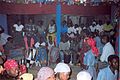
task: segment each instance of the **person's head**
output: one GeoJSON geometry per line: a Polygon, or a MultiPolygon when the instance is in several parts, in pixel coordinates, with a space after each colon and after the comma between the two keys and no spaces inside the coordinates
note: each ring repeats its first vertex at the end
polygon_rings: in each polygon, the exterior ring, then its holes
{"type": "Polygon", "coordinates": [[[19,73],[18,63],[14,60],[13,59],[9,59],[11,60],[7,60],[4,64],[4,67],[8,75],[13,77],[17,77],[19,73]]]}
{"type": "Polygon", "coordinates": [[[96,24],[95,20],[93,23],[92,21],[92,23],[93,28],[96,24]]]}
{"type": "Polygon", "coordinates": [[[33,21],[34,23],[33,18],[30,18],[28,19],[29,23],[33,23],[33,21]]]}
{"type": "Polygon", "coordinates": [[[77,80],[92,80],[92,76],[90,75],[91,74],[86,71],[80,71],[77,75],[77,80]]]}
{"type": "Polygon", "coordinates": [[[12,43],[13,42],[13,38],[12,37],[8,37],[7,40],[7,41],[12,43]]]}
{"type": "Polygon", "coordinates": [[[20,76],[20,80],[33,80],[33,75],[29,73],[25,73],[20,76]]]}
{"type": "Polygon", "coordinates": [[[119,58],[117,55],[110,55],[108,58],[108,62],[110,66],[113,70],[118,70],[119,58]]]}
{"type": "Polygon", "coordinates": [[[44,22],[41,20],[39,20],[38,23],[38,25],[41,25],[39,26],[43,25],[44,22]]]}
{"type": "Polygon", "coordinates": [[[53,69],[52,69],[49,67],[42,67],[37,74],[37,78],[34,80],[55,80],[55,75],[53,69]]]}
{"type": "Polygon", "coordinates": [[[103,44],[107,44],[105,43],[109,42],[109,36],[105,35],[103,35],[102,38],[102,40],[101,40],[103,44]]]}
{"type": "Polygon", "coordinates": [[[58,63],[55,68],[54,70],[57,76],[57,78],[59,78],[61,80],[68,80],[69,78],[70,72],[71,72],[70,68],[67,64],[63,63],[58,63]]]}
{"type": "Polygon", "coordinates": [[[55,20],[53,18],[50,22],[51,25],[54,25],[55,24],[55,20]]]}
{"type": "Polygon", "coordinates": [[[48,36],[49,41],[52,41],[52,36],[48,36]]]}

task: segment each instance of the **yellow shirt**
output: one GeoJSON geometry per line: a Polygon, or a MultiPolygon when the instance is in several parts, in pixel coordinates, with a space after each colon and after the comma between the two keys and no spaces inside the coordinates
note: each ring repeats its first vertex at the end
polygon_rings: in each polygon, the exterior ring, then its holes
{"type": "Polygon", "coordinates": [[[112,25],[110,23],[109,25],[105,24],[103,26],[103,30],[105,31],[109,31],[113,29],[112,25]]]}

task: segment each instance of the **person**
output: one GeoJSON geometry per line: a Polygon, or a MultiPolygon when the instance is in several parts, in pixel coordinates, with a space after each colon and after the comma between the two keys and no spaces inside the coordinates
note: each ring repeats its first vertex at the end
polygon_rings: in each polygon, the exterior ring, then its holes
{"type": "Polygon", "coordinates": [[[58,63],[55,68],[54,70],[56,74],[56,80],[69,80],[71,70],[69,66],[67,64],[63,63],[58,63]]]}
{"type": "Polygon", "coordinates": [[[77,80],[92,80],[92,76],[90,75],[91,74],[86,71],[80,71],[77,75],[77,80]]]}
{"type": "Polygon", "coordinates": [[[113,47],[109,41],[109,37],[106,35],[105,34],[102,38],[102,43],[105,44],[103,48],[103,49],[102,53],[100,57],[101,62],[107,62],[107,59],[109,55],[115,54],[114,48],[113,47]]]}
{"type": "Polygon", "coordinates": [[[19,79],[19,76],[25,73],[26,73],[26,70],[25,66],[23,70],[23,67],[21,71],[19,68],[19,66],[17,62],[13,59],[11,59],[7,60],[4,64],[4,71],[2,75],[1,74],[0,79],[7,80],[15,80],[19,79]]]}
{"type": "Polygon", "coordinates": [[[53,69],[49,67],[42,67],[37,74],[37,78],[34,80],[55,80],[55,75],[53,69]]]}
{"type": "Polygon", "coordinates": [[[2,46],[6,44],[7,42],[7,38],[10,37],[11,37],[11,36],[5,33],[4,34],[4,29],[0,24],[0,45],[2,46]]]}
{"type": "Polygon", "coordinates": [[[108,58],[108,60],[109,66],[108,66],[105,68],[100,70],[100,72],[98,74],[97,80],[119,80],[117,79],[118,75],[118,66],[119,62],[118,64],[119,60],[119,57],[116,55],[110,55],[108,58]]]}
{"type": "Polygon", "coordinates": [[[17,21],[13,26],[13,33],[14,41],[16,46],[23,47],[24,46],[23,43],[24,42],[23,39],[23,34],[24,32],[23,31],[24,27],[21,22],[21,20],[17,20],[17,21]]]}

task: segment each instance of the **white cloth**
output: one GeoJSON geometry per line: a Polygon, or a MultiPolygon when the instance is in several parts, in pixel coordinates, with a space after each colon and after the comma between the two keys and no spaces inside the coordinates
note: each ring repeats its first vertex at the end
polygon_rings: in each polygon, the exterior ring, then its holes
{"type": "Polygon", "coordinates": [[[12,26],[16,28],[14,29],[19,32],[23,30],[22,29],[25,27],[22,25],[15,24],[12,26]]]}
{"type": "Polygon", "coordinates": [[[36,47],[34,48],[39,48],[40,47],[40,43],[38,42],[36,42],[34,46],[36,47]]]}
{"type": "Polygon", "coordinates": [[[50,49],[55,46],[54,41],[51,45],[48,40],[48,50],[52,50],[50,49]]]}
{"type": "Polygon", "coordinates": [[[51,26],[50,24],[48,29],[49,33],[54,33],[55,31],[55,25],[51,26]]]}
{"type": "Polygon", "coordinates": [[[64,72],[70,72],[71,71],[69,66],[67,64],[63,63],[58,63],[55,68],[55,70],[54,68],[55,73],[64,72]]]}
{"type": "Polygon", "coordinates": [[[93,27],[91,24],[90,28],[91,32],[95,32],[96,26],[93,27]]]}
{"type": "Polygon", "coordinates": [[[103,30],[103,25],[101,25],[97,24],[96,26],[96,30],[98,30],[100,32],[104,31],[103,30]]]}
{"type": "Polygon", "coordinates": [[[4,33],[3,33],[1,34],[0,35],[0,43],[1,45],[5,45],[7,41],[7,38],[12,36],[9,35],[4,33]]]}
{"type": "Polygon", "coordinates": [[[107,42],[103,48],[103,51],[101,57],[100,58],[101,62],[107,61],[105,62],[109,61],[107,60],[109,56],[115,53],[113,46],[109,43],[111,42],[108,42],[108,44],[107,42]]]}
{"type": "Polygon", "coordinates": [[[74,31],[74,27],[69,27],[68,29],[68,33],[72,33],[73,32],[74,34],[75,29],[74,31]]]}
{"type": "Polygon", "coordinates": [[[92,76],[86,71],[82,71],[78,73],[77,76],[77,80],[91,80],[92,78],[92,76]]]}
{"type": "Polygon", "coordinates": [[[114,75],[113,73],[110,69],[109,66],[101,70],[100,71],[98,74],[97,80],[117,80],[117,74],[118,74],[116,70],[114,75]]]}

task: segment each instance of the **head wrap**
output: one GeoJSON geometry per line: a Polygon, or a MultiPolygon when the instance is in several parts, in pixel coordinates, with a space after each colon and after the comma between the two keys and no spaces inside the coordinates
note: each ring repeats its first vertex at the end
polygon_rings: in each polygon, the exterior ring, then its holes
{"type": "Polygon", "coordinates": [[[77,80],[91,80],[92,78],[90,74],[91,73],[89,73],[86,71],[82,71],[78,73],[77,76],[77,80]]]}
{"type": "Polygon", "coordinates": [[[54,72],[51,68],[47,67],[42,67],[39,71],[37,75],[37,78],[34,80],[46,80],[54,74],[54,72]]]}
{"type": "Polygon", "coordinates": [[[20,78],[20,79],[27,80],[33,80],[33,75],[29,73],[25,73],[21,75],[20,78]]]}
{"type": "Polygon", "coordinates": [[[7,60],[4,64],[5,71],[6,70],[10,70],[10,69],[18,67],[18,64],[15,60],[11,59],[9,60],[7,60]]]}
{"type": "Polygon", "coordinates": [[[58,63],[55,68],[55,70],[54,68],[55,73],[62,72],[70,72],[70,68],[67,64],[63,63],[58,63]]]}
{"type": "Polygon", "coordinates": [[[96,41],[92,38],[88,38],[87,41],[88,45],[91,47],[92,51],[95,56],[98,56],[99,54],[98,48],[96,46],[96,41]]]}
{"type": "Polygon", "coordinates": [[[20,70],[21,74],[23,74],[27,72],[26,67],[25,65],[20,65],[20,70]]]}

